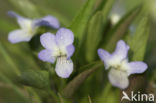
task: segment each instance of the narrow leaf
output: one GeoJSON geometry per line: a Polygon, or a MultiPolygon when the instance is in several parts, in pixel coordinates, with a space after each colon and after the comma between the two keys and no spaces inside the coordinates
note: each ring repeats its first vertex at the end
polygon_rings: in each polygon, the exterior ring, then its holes
{"type": "Polygon", "coordinates": [[[116,26],[112,28],[108,34],[108,35],[105,39],[105,41],[102,47],[108,50],[109,51],[113,50],[111,49],[114,48],[117,41],[121,39],[128,29],[128,28],[131,23],[135,18],[138,14],[140,10],[140,6],[136,8],[135,8],[123,17],[116,26]]]}
{"type": "Polygon", "coordinates": [[[70,27],[70,29],[74,32],[76,39],[77,37],[79,41],[82,42],[84,31],[86,30],[87,24],[92,13],[95,1],[96,0],[88,0],[81,10],[80,11],[72,23],[70,27]]]}
{"type": "Polygon", "coordinates": [[[11,82],[9,78],[8,78],[4,75],[1,73],[0,74],[0,101],[2,101],[6,103],[19,103],[23,102],[21,103],[26,103],[30,102],[28,98],[25,94],[27,93],[25,92],[21,89],[16,86],[11,82]],[[12,97],[8,99],[8,98],[5,97],[9,97],[7,96],[12,97]]]}
{"type": "Polygon", "coordinates": [[[31,17],[38,17],[39,16],[37,8],[35,5],[36,4],[33,4],[31,0],[15,0],[17,1],[13,0],[8,0],[13,6],[26,16],[31,17]],[[26,8],[24,7],[27,6],[26,8]]]}
{"type": "Polygon", "coordinates": [[[136,31],[134,35],[131,35],[131,37],[128,41],[128,43],[130,47],[133,54],[132,59],[132,61],[137,61],[135,60],[142,61],[144,58],[144,56],[146,49],[147,42],[149,34],[149,29],[148,20],[147,16],[143,16],[141,20],[140,19],[139,24],[137,28],[136,27],[136,31]]]}
{"type": "Polygon", "coordinates": [[[64,88],[63,92],[63,95],[68,98],[69,97],[71,97],[74,93],[86,79],[94,72],[102,65],[103,65],[103,63],[99,63],[99,64],[94,65],[92,68],[81,73],[77,76],[70,82],[68,83],[70,84],[66,84],[68,85],[64,88]]]}
{"type": "Polygon", "coordinates": [[[88,95],[88,97],[89,103],[92,103],[91,97],[88,95]]]}
{"type": "Polygon", "coordinates": [[[6,50],[1,43],[0,41],[0,52],[3,56],[4,57],[6,62],[7,62],[7,64],[11,66],[10,70],[7,70],[11,72],[12,70],[12,73],[15,73],[15,75],[19,75],[20,73],[20,72],[17,66],[14,61],[10,56],[6,50]]]}
{"type": "MultiPolygon", "coordinates": [[[[9,22],[11,21],[5,20],[7,19],[0,18],[1,25],[0,26],[0,31],[3,32],[7,32],[7,34],[9,30],[10,31],[14,29],[15,28],[17,27],[9,22]]],[[[1,35],[2,35],[2,34],[1,33],[1,35]]]]}
{"type": "MultiPolygon", "coordinates": [[[[103,21],[105,24],[107,20],[111,9],[112,9],[113,3],[114,5],[115,0],[106,0],[102,10],[103,16],[103,21]]],[[[105,0],[102,0],[104,1],[105,1],[105,0]]]]}
{"type": "Polygon", "coordinates": [[[93,61],[95,58],[97,54],[96,51],[97,53],[97,48],[100,42],[102,37],[103,23],[102,24],[103,19],[102,12],[97,12],[91,19],[89,23],[88,32],[86,43],[86,58],[88,62],[93,61]]]}
{"type": "Polygon", "coordinates": [[[119,99],[119,89],[115,89],[112,87],[112,83],[111,85],[109,82],[105,84],[103,90],[100,91],[102,92],[98,94],[96,99],[97,103],[103,103],[101,102],[105,101],[105,103],[116,103],[119,99]],[[113,100],[110,99],[114,98],[113,99],[113,100]],[[114,101],[116,102],[111,102],[114,101]]]}
{"type": "Polygon", "coordinates": [[[107,20],[109,15],[114,3],[115,3],[115,0],[101,0],[101,1],[97,7],[98,8],[94,11],[96,12],[101,11],[103,15],[103,20],[104,24],[105,24],[107,20]]]}
{"type": "MultiPolygon", "coordinates": [[[[144,57],[146,49],[147,42],[149,34],[149,30],[148,19],[147,15],[141,15],[139,19],[139,22],[135,32],[134,35],[129,35],[128,40],[127,40],[130,47],[130,51],[129,51],[131,58],[130,56],[131,61],[143,61],[144,59],[144,57]]],[[[132,90],[139,91],[137,90],[141,91],[139,90],[145,90],[147,83],[146,79],[144,75],[134,75],[130,76],[130,83],[129,87],[124,91],[128,94],[130,94],[132,90]]]]}
{"type": "Polygon", "coordinates": [[[20,79],[22,84],[38,88],[42,89],[46,88],[49,89],[49,84],[50,86],[49,82],[50,83],[49,78],[49,74],[47,71],[43,71],[39,70],[41,71],[34,70],[36,71],[31,70],[27,70],[29,71],[25,71],[21,74],[20,79]]]}

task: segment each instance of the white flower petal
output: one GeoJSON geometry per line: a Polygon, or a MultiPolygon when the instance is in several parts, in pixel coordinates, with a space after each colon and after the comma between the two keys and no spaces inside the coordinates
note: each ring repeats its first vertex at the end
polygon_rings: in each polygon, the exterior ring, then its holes
{"type": "Polygon", "coordinates": [[[124,59],[127,58],[129,47],[123,40],[119,40],[117,43],[117,45],[115,50],[112,54],[112,59],[115,59],[113,60],[118,59],[116,60],[120,61],[124,59]]]}
{"type": "Polygon", "coordinates": [[[25,42],[24,41],[27,42],[31,40],[32,36],[33,35],[29,34],[26,32],[22,30],[16,30],[11,32],[10,32],[8,36],[8,40],[12,43],[13,43],[23,42],[21,41],[25,42]]]}
{"type": "Polygon", "coordinates": [[[30,19],[19,16],[17,18],[18,23],[22,29],[32,30],[32,22],[34,22],[30,19]]]}
{"type": "Polygon", "coordinates": [[[118,87],[118,88],[123,89],[127,88],[129,84],[128,75],[126,72],[120,71],[113,68],[109,71],[109,72],[108,76],[109,80],[113,86],[118,87]]]}
{"type": "Polygon", "coordinates": [[[12,11],[8,12],[8,13],[11,17],[15,17],[16,18],[18,23],[21,28],[21,30],[22,30],[28,33],[29,34],[35,35],[34,34],[36,33],[38,26],[34,25],[34,21],[35,21],[37,20],[32,20],[28,18],[23,17],[19,15],[12,11]]]}
{"type": "Polygon", "coordinates": [[[128,72],[129,76],[131,74],[143,73],[148,67],[146,63],[139,61],[135,61],[137,62],[132,62],[128,63],[129,69],[128,68],[128,72]]]}
{"type": "Polygon", "coordinates": [[[59,57],[58,56],[56,65],[55,70],[58,76],[62,77],[63,78],[68,78],[72,72],[73,70],[73,64],[72,60],[67,60],[67,58],[65,57],[59,57]]]}

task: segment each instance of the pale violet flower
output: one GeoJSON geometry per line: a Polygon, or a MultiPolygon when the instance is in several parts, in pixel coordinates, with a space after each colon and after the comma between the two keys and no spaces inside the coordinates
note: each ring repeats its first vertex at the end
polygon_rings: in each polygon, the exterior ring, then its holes
{"type": "Polygon", "coordinates": [[[58,76],[62,77],[63,78],[68,78],[72,72],[73,70],[73,63],[71,59],[70,59],[73,54],[75,50],[75,48],[73,44],[74,40],[74,37],[73,32],[68,29],[64,28],[60,28],[55,35],[49,32],[42,35],[41,34],[40,41],[42,45],[45,49],[41,51],[38,55],[39,59],[43,61],[52,63],[53,64],[56,60],[56,65],[55,70],[58,76]]]}
{"type": "Polygon", "coordinates": [[[108,52],[102,49],[98,49],[98,54],[101,59],[104,63],[105,69],[108,70],[108,69],[110,70],[108,76],[109,80],[113,86],[115,86],[119,88],[124,89],[128,87],[129,83],[128,76],[132,74],[143,73],[147,68],[147,64],[141,61],[128,62],[128,54],[129,46],[122,40],[121,40],[117,42],[117,45],[115,51],[111,54],[108,52]]]}
{"type": "Polygon", "coordinates": [[[12,17],[15,17],[16,18],[18,23],[20,27],[20,29],[15,30],[9,33],[8,38],[8,39],[11,43],[26,42],[30,41],[31,39],[37,32],[38,27],[43,26],[47,26],[57,29],[59,28],[59,23],[57,19],[55,17],[49,16],[44,17],[40,19],[31,19],[23,17],[19,15],[14,12],[11,11],[7,13],[12,17]]]}

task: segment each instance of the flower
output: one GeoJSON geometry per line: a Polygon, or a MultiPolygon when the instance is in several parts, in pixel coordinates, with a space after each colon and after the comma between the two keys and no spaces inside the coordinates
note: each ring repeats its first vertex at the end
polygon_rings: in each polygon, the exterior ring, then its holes
{"type": "Polygon", "coordinates": [[[68,29],[64,28],[60,28],[55,35],[49,32],[45,33],[40,37],[40,41],[42,45],[45,49],[41,51],[38,55],[39,59],[43,61],[52,63],[52,65],[55,61],[56,59],[56,65],[55,70],[58,76],[62,77],[63,78],[68,78],[72,72],[73,70],[73,63],[71,59],[70,59],[73,54],[75,50],[75,48],[73,44],[74,40],[74,37],[73,32],[68,29]]]}
{"type": "Polygon", "coordinates": [[[128,54],[129,46],[122,40],[121,40],[117,42],[117,45],[115,51],[111,54],[106,51],[102,49],[98,49],[98,54],[101,59],[104,63],[105,68],[106,70],[110,69],[108,76],[109,80],[113,86],[120,87],[118,88],[124,89],[128,87],[129,83],[128,76],[132,74],[134,74],[143,73],[147,68],[147,64],[141,61],[128,62],[128,54]]]}
{"type": "Polygon", "coordinates": [[[14,12],[11,11],[7,13],[12,17],[18,18],[17,19],[17,21],[21,29],[18,29],[13,31],[9,33],[8,38],[9,41],[14,44],[14,43],[18,43],[23,41],[23,42],[25,41],[26,42],[30,41],[33,36],[37,33],[37,29],[41,26],[47,26],[57,29],[59,28],[59,23],[57,19],[55,17],[49,16],[44,17],[40,19],[34,19],[34,20],[27,18],[23,18],[25,17],[20,16],[14,12]]]}

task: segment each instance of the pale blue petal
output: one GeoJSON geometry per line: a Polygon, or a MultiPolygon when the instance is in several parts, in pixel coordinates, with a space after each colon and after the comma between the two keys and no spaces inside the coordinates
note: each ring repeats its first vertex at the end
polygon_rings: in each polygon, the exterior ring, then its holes
{"type": "Polygon", "coordinates": [[[12,43],[26,42],[30,41],[32,37],[32,35],[27,33],[28,32],[26,32],[22,30],[17,30],[10,32],[8,35],[8,40],[12,43]]]}
{"type": "Polygon", "coordinates": [[[103,61],[107,61],[111,56],[111,54],[106,51],[102,49],[98,49],[98,54],[101,60],[103,61]]]}
{"type": "Polygon", "coordinates": [[[59,46],[64,47],[65,47],[73,43],[74,39],[74,36],[72,31],[68,29],[64,28],[62,28],[58,30],[56,34],[56,41],[59,46]]]}
{"type": "Polygon", "coordinates": [[[119,40],[117,43],[117,45],[115,51],[115,53],[114,51],[112,55],[114,58],[118,58],[118,60],[122,60],[126,58],[127,58],[129,47],[123,40],[119,40]]]}
{"type": "Polygon", "coordinates": [[[55,35],[49,32],[45,33],[44,34],[40,36],[40,41],[43,47],[46,47],[44,48],[52,50],[55,49],[57,47],[55,37],[55,35]]]}
{"type": "Polygon", "coordinates": [[[60,23],[59,23],[58,19],[53,16],[46,16],[41,19],[37,20],[39,22],[36,22],[36,25],[41,26],[47,26],[52,28],[57,29],[60,27],[60,23]]]}
{"type": "Polygon", "coordinates": [[[75,49],[74,45],[70,44],[72,45],[67,46],[66,50],[67,48],[67,58],[69,59],[73,54],[75,50],[75,49]]]}
{"type": "Polygon", "coordinates": [[[105,65],[105,69],[108,69],[109,68],[108,61],[110,60],[111,56],[111,54],[106,51],[102,49],[98,49],[98,54],[101,60],[103,61],[105,65]]]}
{"type": "Polygon", "coordinates": [[[128,63],[128,67],[129,67],[128,71],[129,75],[131,74],[135,74],[142,73],[146,71],[148,67],[146,63],[139,61],[134,61],[136,62],[132,62],[128,63]]]}
{"type": "Polygon", "coordinates": [[[73,64],[72,60],[67,60],[67,58],[65,57],[59,57],[57,60],[57,61],[55,69],[57,75],[62,78],[68,78],[72,72],[73,70],[73,64]]]}
{"type": "Polygon", "coordinates": [[[15,17],[16,18],[20,17],[18,14],[12,11],[9,11],[8,14],[10,17],[15,17]]]}
{"type": "Polygon", "coordinates": [[[39,59],[45,62],[47,62],[54,63],[56,58],[56,57],[52,55],[54,53],[52,51],[45,49],[46,50],[42,50],[38,55],[39,59]]]}
{"type": "Polygon", "coordinates": [[[8,13],[11,17],[15,17],[16,18],[18,23],[22,29],[27,29],[28,30],[32,28],[32,23],[33,21],[31,19],[25,18],[19,15],[12,11],[8,12],[8,13]]]}
{"type": "Polygon", "coordinates": [[[126,89],[128,87],[129,83],[128,76],[126,72],[124,72],[117,70],[113,68],[109,71],[109,72],[108,76],[109,80],[113,86],[117,87],[121,89],[126,89]]]}

